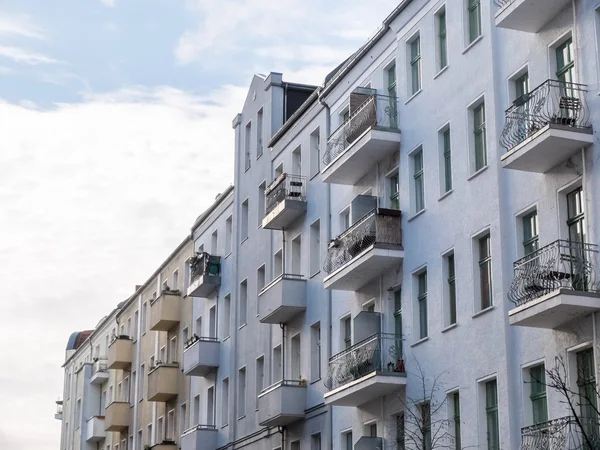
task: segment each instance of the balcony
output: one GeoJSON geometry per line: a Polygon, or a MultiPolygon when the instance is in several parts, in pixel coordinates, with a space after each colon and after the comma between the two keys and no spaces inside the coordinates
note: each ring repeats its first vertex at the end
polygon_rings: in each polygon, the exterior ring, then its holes
{"type": "Polygon", "coordinates": [[[132,362],[133,346],[133,340],[128,336],[123,335],[115,338],[108,347],[107,368],[110,369],[114,369],[123,370],[129,368],[132,362]]]}
{"type": "Polygon", "coordinates": [[[149,449],[154,450],[177,450],[178,448],[177,443],[176,445],[175,441],[170,441],[166,440],[161,443],[157,443],[149,447],[149,449]]]}
{"type": "Polygon", "coordinates": [[[286,323],[306,310],[306,280],[300,275],[284,274],[265,287],[258,295],[260,323],[275,324],[286,323]]]}
{"type": "Polygon", "coordinates": [[[265,191],[265,216],[262,222],[262,228],[278,230],[285,229],[299,217],[306,212],[307,205],[306,188],[306,179],[305,177],[284,173],[275,180],[265,191]]]}
{"type": "Polygon", "coordinates": [[[353,92],[350,97],[350,116],[339,128],[332,133],[327,142],[327,146],[323,158],[322,178],[323,182],[348,185],[354,185],[362,178],[380,161],[394,154],[399,153],[400,137],[400,132],[398,128],[398,110],[396,98],[373,94],[373,90],[364,90],[369,93],[353,92]]]}
{"type": "Polygon", "coordinates": [[[205,376],[219,366],[220,360],[220,343],[217,338],[205,337],[194,337],[189,344],[184,350],[183,363],[183,370],[185,375],[192,376],[205,376]]]}
{"type": "Polygon", "coordinates": [[[514,325],[541,328],[556,329],[575,319],[588,315],[600,309],[599,246],[559,240],[519,260],[514,263],[514,278],[508,292],[508,299],[515,304],[515,308],[509,311],[509,323],[514,325]]]}
{"type": "Polygon", "coordinates": [[[195,256],[190,259],[190,275],[191,283],[187,291],[187,296],[196,297],[206,297],[212,293],[220,286],[221,280],[220,271],[221,273],[221,257],[210,255],[204,252],[195,256]]]}
{"type": "Polygon", "coordinates": [[[218,434],[215,425],[199,425],[197,426],[185,431],[181,438],[180,444],[181,446],[181,450],[216,450],[217,446],[217,438],[218,434]]]}
{"type": "Polygon", "coordinates": [[[115,401],[106,406],[105,414],[105,431],[112,432],[124,432],[130,427],[130,412],[132,411],[129,402],[119,401],[115,401]]]}
{"type": "Polygon", "coordinates": [[[104,416],[94,416],[89,419],[86,424],[86,442],[96,442],[104,440],[106,437],[105,424],[105,420],[104,416]]]}
{"type": "Polygon", "coordinates": [[[402,352],[402,337],[398,335],[378,333],[360,342],[330,358],[328,374],[324,384],[330,391],[324,395],[325,404],[356,407],[360,406],[374,399],[393,393],[399,393],[406,384],[406,377],[402,352]]]}
{"type": "Polygon", "coordinates": [[[552,420],[540,424],[522,428],[521,432],[522,442],[521,449],[542,450],[551,449],[572,450],[595,449],[600,448],[600,435],[597,421],[583,418],[579,418],[581,425],[578,425],[576,417],[565,417],[552,420]]]}
{"type": "Polygon", "coordinates": [[[178,390],[179,366],[176,362],[171,364],[159,364],[150,370],[148,374],[148,400],[155,402],[165,402],[178,395],[178,390]]]}
{"type": "Polygon", "coordinates": [[[108,381],[110,377],[108,370],[107,360],[104,358],[97,358],[93,364],[93,372],[89,382],[92,384],[101,385],[108,381]]]}
{"type": "Polygon", "coordinates": [[[61,400],[57,400],[56,402],[57,408],[56,412],[54,417],[55,417],[56,420],[62,420],[63,418],[63,401],[61,400]]]}
{"type": "Polygon", "coordinates": [[[151,304],[150,325],[150,329],[154,331],[168,331],[177,325],[180,321],[181,307],[181,292],[174,290],[163,290],[158,298],[155,299],[151,304]]]}
{"type": "Polygon", "coordinates": [[[258,415],[259,425],[267,427],[276,427],[285,426],[293,422],[303,419],[305,415],[304,411],[306,407],[306,386],[304,382],[297,380],[283,380],[263,390],[258,397],[258,402],[259,406],[258,415]]]}
{"type": "Polygon", "coordinates": [[[402,245],[401,212],[396,210],[382,209],[375,209],[359,220],[339,236],[330,242],[323,270],[329,275],[324,278],[324,287],[328,289],[350,291],[356,291],[373,279],[401,263],[404,256],[402,245]]]}
{"type": "Polygon", "coordinates": [[[501,158],[502,166],[509,169],[539,173],[545,173],[592,143],[594,139],[589,118],[589,110],[585,102],[586,85],[582,85],[549,80],[532,91],[517,99],[506,112],[505,124],[499,143],[508,150],[501,158]]]}
{"type": "Polygon", "coordinates": [[[532,33],[537,33],[559,13],[566,7],[571,4],[571,0],[494,0],[495,5],[500,8],[495,17],[495,23],[497,27],[532,33]]]}
{"type": "Polygon", "coordinates": [[[379,437],[362,436],[357,442],[354,446],[354,450],[379,450],[383,449],[383,438],[379,437]]]}

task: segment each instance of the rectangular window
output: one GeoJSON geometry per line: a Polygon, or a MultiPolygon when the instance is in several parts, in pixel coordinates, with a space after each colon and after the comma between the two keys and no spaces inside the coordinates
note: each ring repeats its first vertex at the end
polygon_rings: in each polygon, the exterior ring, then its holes
{"type": "MultiPolygon", "coordinates": [[[[263,290],[266,284],[266,268],[265,264],[262,264],[257,270],[257,297],[258,299],[258,294],[263,290]]],[[[258,312],[258,306],[257,307],[257,314],[258,312]]],[[[258,301],[257,300],[257,305],[258,305],[258,301]]]]}
{"type": "Polygon", "coordinates": [[[400,209],[399,200],[399,174],[400,173],[396,172],[388,178],[389,186],[389,191],[390,195],[389,200],[389,205],[390,209],[398,210],[400,209]]]}
{"type": "Polygon", "coordinates": [[[311,382],[321,379],[321,330],[320,323],[317,323],[311,326],[311,382]]]}
{"type": "Polygon", "coordinates": [[[263,110],[262,108],[258,111],[257,116],[257,152],[256,150],[257,155],[257,159],[261,156],[262,156],[264,150],[263,147],[264,147],[263,142],[263,110]]]}
{"type": "Polygon", "coordinates": [[[157,421],[156,435],[156,442],[161,443],[163,442],[163,438],[164,438],[163,434],[164,426],[163,421],[164,423],[163,417],[159,417],[157,421]]]}
{"type": "Polygon", "coordinates": [[[141,450],[142,448],[142,431],[141,429],[137,431],[136,449],[137,450],[141,450]]]}
{"type": "Polygon", "coordinates": [[[175,290],[179,290],[179,272],[177,268],[173,273],[172,275],[172,279],[173,289],[175,290]]]}
{"type": "Polygon", "coordinates": [[[258,397],[262,391],[265,387],[264,378],[264,356],[260,356],[256,361],[256,373],[255,400],[256,398],[255,407],[257,411],[259,408],[259,404],[258,397]]]}
{"type": "MultiPolygon", "coordinates": [[[[394,333],[396,337],[403,336],[403,329],[402,306],[402,302],[401,298],[402,292],[400,288],[394,292],[394,333]]],[[[399,339],[397,344],[400,348],[399,354],[403,356],[403,347],[402,349],[403,339],[399,339]]]]}
{"type": "Polygon", "coordinates": [[[482,34],[481,17],[481,7],[480,0],[467,0],[467,4],[469,25],[469,43],[474,42],[482,34]]]}
{"type": "Polygon", "coordinates": [[[310,136],[310,176],[311,178],[320,172],[320,130],[318,127],[310,136]]]}
{"type": "Polygon", "coordinates": [[[424,193],[424,177],[423,156],[423,152],[422,147],[412,155],[413,169],[413,180],[414,184],[413,188],[414,194],[414,212],[417,213],[425,208],[424,193]]]}
{"type": "Polygon", "coordinates": [[[585,243],[585,218],[583,206],[583,190],[581,186],[573,191],[567,194],[566,198],[567,200],[567,208],[568,214],[567,223],[570,241],[576,243],[585,243]]]}
{"type": "Polygon", "coordinates": [[[225,254],[228,255],[232,252],[232,216],[229,216],[226,220],[226,234],[225,239],[226,237],[225,248],[225,254]]]}
{"type": "Polygon", "coordinates": [[[485,104],[481,103],[473,109],[474,156],[475,172],[487,166],[486,130],[485,117],[485,104]]]}
{"type": "Polygon", "coordinates": [[[282,353],[281,345],[277,345],[273,350],[272,365],[272,379],[274,383],[283,379],[282,353]]]}
{"type": "Polygon", "coordinates": [[[171,409],[168,413],[167,417],[166,428],[166,432],[165,434],[168,440],[175,440],[175,426],[176,428],[175,419],[175,411],[171,409]]]}
{"type": "Polygon", "coordinates": [[[141,330],[142,336],[147,330],[147,302],[142,303],[141,323],[141,330]]]}
{"type": "Polygon", "coordinates": [[[215,390],[213,385],[207,389],[206,419],[206,424],[210,426],[215,426],[215,390]]]}
{"type": "Polygon", "coordinates": [[[248,302],[247,293],[247,280],[245,280],[240,283],[239,306],[239,321],[238,326],[246,325],[247,321],[247,300],[248,302]]]}
{"type": "Polygon", "coordinates": [[[556,75],[558,80],[562,82],[571,83],[574,81],[574,75],[575,65],[573,49],[573,42],[571,37],[568,40],[556,48],[556,60],[557,68],[556,75]]]}
{"type": "Polygon", "coordinates": [[[283,274],[283,251],[284,250],[280,249],[274,254],[273,263],[273,279],[275,279],[279,277],[283,274]]]}
{"type": "Polygon", "coordinates": [[[146,445],[150,446],[152,444],[153,434],[152,427],[153,429],[152,424],[148,424],[150,425],[147,425],[147,432],[146,441],[146,445]]]}
{"type": "Polygon", "coordinates": [[[344,450],[353,450],[353,438],[352,431],[348,431],[350,432],[347,432],[342,435],[343,447],[344,450]]]}
{"type": "Polygon", "coordinates": [[[169,350],[169,362],[173,363],[177,363],[179,360],[177,341],[177,336],[173,336],[170,341],[169,350]]]}
{"type": "Polygon", "coordinates": [[[228,425],[229,409],[229,378],[224,378],[222,384],[222,395],[221,416],[221,420],[222,426],[228,425]]]}
{"type": "Polygon", "coordinates": [[[538,250],[539,246],[538,225],[538,220],[537,211],[533,211],[522,218],[523,224],[523,239],[524,255],[526,256],[538,250]]]}
{"type": "Polygon", "coordinates": [[[247,200],[244,200],[241,206],[242,207],[241,222],[241,231],[240,229],[241,234],[240,236],[242,241],[248,238],[249,203],[249,199],[245,199],[247,200]]]}
{"type": "Polygon", "coordinates": [[[246,367],[239,369],[238,376],[238,394],[237,398],[238,402],[238,418],[245,416],[246,412],[246,367]]]}
{"type": "Polygon", "coordinates": [[[442,182],[443,188],[443,193],[446,193],[452,190],[453,185],[452,182],[452,165],[451,142],[451,138],[450,129],[448,128],[441,133],[442,155],[442,163],[443,171],[442,169],[443,178],[442,182]]]}
{"type": "Polygon", "coordinates": [[[303,275],[302,266],[302,238],[300,234],[292,240],[291,245],[291,270],[294,275],[303,275]]]}
{"type": "Polygon", "coordinates": [[[217,255],[219,254],[218,247],[218,230],[214,230],[211,237],[211,254],[213,255],[217,255]]]}
{"type": "Polygon", "coordinates": [[[296,175],[302,175],[302,158],[301,147],[297,147],[292,153],[292,173],[296,175]]]}
{"type": "Polygon", "coordinates": [[[530,398],[532,407],[533,425],[541,424],[548,421],[546,389],[545,374],[545,368],[543,364],[531,368],[529,371],[531,387],[530,392],[530,398]]]}
{"type": "Polygon", "coordinates": [[[492,380],[485,383],[486,407],[486,422],[487,440],[488,450],[500,450],[499,428],[498,415],[497,380],[492,380]]]}
{"type": "Polygon", "coordinates": [[[320,220],[317,220],[311,224],[310,229],[310,244],[309,248],[310,254],[310,266],[309,275],[312,277],[320,271],[321,267],[321,247],[320,242],[321,238],[320,233],[320,220]]]}
{"type": "Polygon", "coordinates": [[[346,317],[348,318],[343,319],[343,328],[344,332],[343,339],[344,349],[349,349],[352,345],[352,326],[351,317],[346,317]]]}
{"type": "Polygon", "coordinates": [[[448,316],[450,325],[455,324],[457,321],[456,289],[455,276],[455,258],[453,253],[446,256],[447,275],[448,297],[448,316]]]}
{"type": "Polygon", "coordinates": [[[266,184],[266,180],[258,186],[258,206],[257,211],[258,223],[258,227],[262,227],[262,222],[265,216],[265,198],[266,184]]]}
{"type": "Polygon", "coordinates": [[[446,13],[445,8],[437,13],[436,17],[437,27],[438,60],[438,66],[437,68],[438,72],[445,68],[448,64],[447,55],[447,36],[446,17],[446,13]]]}
{"type": "Polygon", "coordinates": [[[291,338],[291,373],[292,379],[299,380],[302,378],[301,369],[301,344],[300,335],[299,333],[291,338]]]}
{"type": "Polygon", "coordinates": [[[425,402],[420,405],[421,415],[421,420],[423,436],[423,444],[424,450],[432,450],[432,436],[431,413],[430,402],[425,402]]]}
{"type": "Polygon", "coordinates": [[[421,88],[421,55],[420,40],[420,36],[416,36],[409,44],[410,56],[410,78],[411,82],[410,93],[412,95],[416,94],[421,88]]]}
{"type": "Polygon", "coordinates": [[[200,395],[198,394],[194,396],[193,401],[193,412],[192,410],[193,416],[193,424],[195,425],[199,425],[201,420],[200,413],[201,413],[200,408],[200,395]]]}
{"type": "Polygon", "coordinates": [[[418,295],[417,299],[418,303],[419,319],[419,334],[420,340],[428,336],[428,316],[427,293],[427,270],[417,275],[418,295]]]}
{"type": "Polygon", "coordinates": [[[390,128],[398,128],[398,116],[397,93],[397,86],[396,67],[395,63],[387,69],[387,89],[389,106],[390,116],[390,128]]]}
{"type": "Polygon", "coordinates": [[[454,450],[462,450],[461,441],[461,430],[460,407],[460,396],[458,391],[451,394],[451,411],[452,415],[451,422],[451,426],[453,427],[454,447],[453,445],[454,450]]]}
{"type": "Polygon", "coordinates": [[[480,295],[480,310],[483,310],[492,306],[492,282],[491,239],[489,234],[488,234],[478,239],[479,255],[479,273],[480,295]]]}
{"type": "Polygon", "coordinates": [[[251,122],[250,122],[246,125],[245,132],[245,169],[246,171],[250,169],[251,165],[251,132],[252,128],[251,126],[251,122]]]}
{"type": "Polygon", "coordinates": [[[145,386],[145,364],[141,364],[140,367],[139,377],[138,382],[138,400],[140,401],[144,398],[145,386]]]}
{"type": "Polygon", "coordinates": [[[223,312],[222,325],[223,335],[223,339],[224,339],[230,336],[231,311],[231,295],[227,294],[224,298],[223,307],[224,311],[223,312]]]}
{"type": "Polygon", "coordinates": [[[182,403],[180,407],[180,415],[179,436],[183,435],[184,433],[187,429],[186,418],[187,420],[187,407],[186,403],[182,403]]]}
{"type": "Polygon", "coordinates": [[[316,433],[311,436],[311,450],[321,450],[321,433],[316,433]]]}
{"type": "MultiPolygon", "coordinates": [[[[598,427],[598,397],[596,389],[596,383],[594,357],[593,347],[576,353],[577,381],[579,410],[580,416],[584,421],[584,429],[586,433],[592,441],[597,442],[600,437],[598,427]]],[[[584,446],[585,450],[592,450],[588,446],[584,446]]]]}
{"type": "Polygon", "coordinates": [[[405,425],[404,414],[396,416],[396,438],[397,450],[405,450],[406,446],[405,441],[405,425]]]}

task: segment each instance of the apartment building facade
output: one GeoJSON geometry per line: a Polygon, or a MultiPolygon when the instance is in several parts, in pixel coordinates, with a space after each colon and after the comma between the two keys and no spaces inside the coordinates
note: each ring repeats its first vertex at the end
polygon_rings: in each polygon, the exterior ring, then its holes
{"type": "MultiPolygon", "coordinates": [[[[136,423],[157,425],[158,417],[183,450],[236,448],[267,449],[483,448],[491,450],[539,447],[549,439],[579,448],[583,435],[559,393],[543,383],[544,372],[564,363],[565,380],[578,401],[576,411],[586,422],[586,435],[599,436],[592,406],[581,398],[598,380],[596,314],[600,306],[598,199],[600,195],[600,151],[595,132],[599,123],[599,55],[600,6],[590,0],[466,0],[458,2],[405,0],[388,16],[374,37],[316,87],[287,83],[279,73],[254,76],[241,112],[232,123],[235,135],[235,189],[229,189],[194,223],[190,241],[193,248],[182,271],[186,321],[144,350],[137,344],[144,361],[176,338],[178,357],[189,387],[163,408],[153,405],[136,423]]],[[[63,432],[72,407],[63,406],[63,432]]],[[[113,384],[125,379],[116,372],[113,384]]]]}

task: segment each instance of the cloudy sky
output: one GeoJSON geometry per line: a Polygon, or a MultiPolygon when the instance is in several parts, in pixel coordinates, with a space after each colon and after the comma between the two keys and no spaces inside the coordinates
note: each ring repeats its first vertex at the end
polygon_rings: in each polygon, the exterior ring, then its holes
{"type": "Polygon", "coordinates": [[[241,107],[252,73],[283,72],[287,81],[321,84],[325,75],[364,42],[399,1],[395,0],[0,0],[0,279],[4,287],[0,299],[0,335],[3,364],[0,374],[0,447],[4,450],[59,450],[60,424],[54,420],[55,400],[62,396],[62,365],[66,341],[71,331],[93,328],[99,319],[133,291],[134,285],[142,283],[188,232],[193,220],[233,179],[233,136],[230,122],[241,107]]]}

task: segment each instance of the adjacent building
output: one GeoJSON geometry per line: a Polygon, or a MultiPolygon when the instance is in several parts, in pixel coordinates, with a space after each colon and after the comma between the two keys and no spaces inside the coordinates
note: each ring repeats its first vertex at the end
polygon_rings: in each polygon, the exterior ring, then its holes
{"type": "Polygon", "coordinates": [[[576,400],[576,414],[584,419],[587,434],[600,442],[593,392],[598,375],[596,311],[600,310],[599,246],[600,150],[595,130],[600,126],[598,38],[600,7],[589,0],[466,0],[458,2],[404,0],[392,11],[374,36],[315,87],[285,81],[282,74],[254,75],[242,111],[232,121],[235,138],[234,188],[227,189],[193,225],[190,236],[150,280],[91,331],[73,335],[68,345],[62,411],[62,449],[80,448],[103,429],[101,448],[217,450],[231,448],[302,450],[478,448],[493,450],[543,447],[548,442],[562,442],[570,449],[580,448],[582,434],[559,392],[547,386],[543,375],[558,363],[576,400]],[[122,422],[115,425],[111,407],[122,408],[122,422]],[[95,369],[107,354],[105,370],[95,369]]]}

